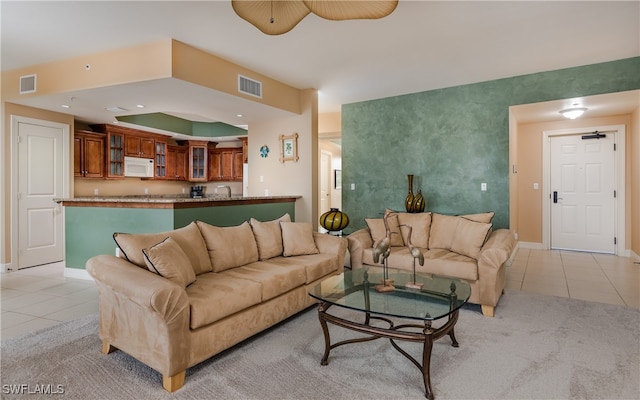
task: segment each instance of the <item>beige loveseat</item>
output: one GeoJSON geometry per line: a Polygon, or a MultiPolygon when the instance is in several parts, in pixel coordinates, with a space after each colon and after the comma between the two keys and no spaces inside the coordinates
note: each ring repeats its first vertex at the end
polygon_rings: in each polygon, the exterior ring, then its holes
{"type": "MultiPolygon", "coordinates": [[[[389,216],[388,223],[391,233],[391,244],[388,264],[390,268],[413,271],[414,259],[407,246],[408,236],[408,226],[412,226],[411,239],[412,245],[420,249],[424,257],[423,267],[416,260],[416,271],[458,278],[467,281],[472,289],[469,302],[481,305],[484,316],[493,316],[495,308],[505,287],[505,264],[510,257],[515,245],[515,239],[509,230],[505,229],[492,230],[493,212],[459,216],[453,216],[427,212],[428,213],[396,213],[389,216]]],[[[378,264],[374,263],[374,244],[387,235],[382,217],[376,219],[364,219],[368,227],[358,230],[347,237],[351,268],[360,268],[370,265],[380,265],[381,257],[378,264]]],[[[385,215],[391,211],[386,209],[385,215]]]]}
{"type": "Polygon", "coordinates": [[[262,222],[253,219],[238,226],[218,227],[198,221],[173,231],[151,234],[113,234],[122,255],[98,255],[87,261],[86,268],[97,283],[99,298],[99,333],[105,354],[120,349],[159,372],[163,378],[163,387],[171,393],[183,386],[187,369],[312,305],[315,301],[307,294],[310,288],[324,278],[342,272],[347,245],[345,239],[313,232],[311,224],[290,222],[289,214],[277,220],[262,222]]]}

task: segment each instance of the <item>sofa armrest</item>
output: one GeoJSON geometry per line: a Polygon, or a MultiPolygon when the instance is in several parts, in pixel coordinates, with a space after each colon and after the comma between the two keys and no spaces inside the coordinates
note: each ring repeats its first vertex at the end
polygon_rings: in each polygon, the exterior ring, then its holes
{"type": "Polygon", "coordinates": [[[166,376],[173,376],[189,367],[190,341],[189,329],[190,315],[189,301],[185,289],[166,279],[132,264],[126,260],[112,255],[99,255],[87,260],[86,269],[96,282],[99,295],[99,335],[102,340],[117,347],[166,376]]]}
{"type": "Polygon", "coordinates": [[[498,229],[492,233],[482,248],[478,258],[478,275],[480,283],[480,298],[485,300],[482,304],[494,306],[497,302],[504,288],[504,270],[503,266],[510,256],[515,245],[515,238],[511,231],[507,229],[498,229]]]}
{"type": "Polygon", "coordinates": [[[363,267],[362,259],[364,249],[373,247],[373,240],[371,236],[370,230],[367,228],[363,228],[358,230],[347,236],[348,246],[349,251],[350,255],[350,264],[352,269],[359,268],[363,267]]]}
{"type": "Polygon", "coordinates": [[[347,248],[347,240],[341,237],[333,236],[329,234],[321,233],[317,232],[313,232],[313,235],[316,246],[321,253],[330,254],[334,254],[338,256],[338,267],[339,271],[342,271],[346,254],[347,248]]]}

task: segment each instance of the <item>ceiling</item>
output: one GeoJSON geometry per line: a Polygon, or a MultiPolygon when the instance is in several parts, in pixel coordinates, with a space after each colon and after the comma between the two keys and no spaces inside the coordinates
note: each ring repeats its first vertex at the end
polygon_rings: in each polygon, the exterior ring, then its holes
{"type": "MultiPolygon", "coordinates": [[[[319,89],[319,112],[336,112],[344,104],[490,80],[640,56],[640,2],[556,1],[442,2],[401,0],[391,16],[377,20],[329,21],[310,14],[291,31],[279,36],[265,35],[235,14],[229,1],[139,1],[105,1],[35,2],[2,0],[1,5],[1,67],[3,71],[172,38],[298,88],[319,89]]],[[[98,123],[112,122],[115,115],[103,108],[116,105],[129,110],[128,114],[162,112],[195,120],[243,125],[284,115],[283,111],[174,79],[168,79],[50,96],[35,97],[20,103],[72,114],[79,120],[98,123]],[[71,103],[71,109],[61,109],[62,102],[71,103]],[[145,104],[145,109],[136,109],[135,104],[145,104]]],[[[520,109],[523,118],[559,118],[558,109],[542,117],[539,111],[520,109]]],[[[616,113],[638,99],[637,93],[621,103],[620,107],[606,111],[616,113]]]]}

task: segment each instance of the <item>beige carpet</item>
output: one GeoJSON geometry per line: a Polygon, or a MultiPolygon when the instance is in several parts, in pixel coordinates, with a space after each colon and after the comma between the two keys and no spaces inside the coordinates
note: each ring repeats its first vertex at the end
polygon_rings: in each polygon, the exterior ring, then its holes
{"type": "MultiPolygon", "coordinates": [[[[104,355],[100,353],[96,316],[87,317],[26,336],[5,341],[1,347],[2,398],[128,399],[424,399],[424,388],[419,370],[383,340],[340,347],[331,352],[328,366],[320,366],[324,343],[315,308],[310,310],[216,357],[188,370],[185,386],[172,395],[163,391],[159,374],[121,352],[104,355]],[[64,395],[8,394],[10,385],[27,385],[32,392],[50,384],[55,391],[58,384],[64,385],[64,395]]],[[[447,337],[435,343],[432,359],[432,383],[436,399],[640,399],[640,311],[622,307],[518,292],[505,294],[496,310],[496,318],[484,318],[475,305],[463,309],[456,330],[460,348],[452,348],[447,337]]],[[[352,336],[350,332],[334,327],[331,334],[337,339],[352,336]]],[[[405,348],[419,358],[421,349],[416,344],[406,344],[405,348]]]]}

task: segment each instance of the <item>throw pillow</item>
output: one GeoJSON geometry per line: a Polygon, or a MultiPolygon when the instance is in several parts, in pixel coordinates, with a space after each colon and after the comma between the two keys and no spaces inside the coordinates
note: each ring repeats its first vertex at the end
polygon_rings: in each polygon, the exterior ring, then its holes
{"type": "Polygon", "coordinates": [[[250,219],[250,224],[254,234],[258,249],[259,256],[259,260],[266,260],[283,254],[283,243],[280,222],[291,222],[290,215],[287,213],[275,220],[264,222],[259,221],[253,218],[250,219]]]}
{"type": "Polygon", "coordinates": [[[113,238],[123,256],[130,262],[142,268],[146,268],[146,264],[142,249],[150,247],[158,243],[168,237],[170,237],[178,243],[188,257],[196,275],[212,271],[212,267],[202,235],[195,222],[191,222],[190,225],[170,231],[158,233],[140,234],[114,233],[113,238]]]}
{"type": "Polygon", "coordinates": [[[187,286],[196,280],[195,274],[188,257],[178,243],[169,236],[165,240],[148,248],[142,250],[147,268],[151,271],[183,287],[187,286]]]}
{"type": "Polygon", "coordinates": [[[224,227],[219,227],[208,224],[201,221],[196,222],[202,233],[214,272],[220,272],[232,268],[241,266],[258,261],[258,250],[252,229],[247,221],[238,226],[224,227]]]}
{"type": "Polygon", "coordinates": [[[313,237],[313,229],[311,223],[295,222],[281,222],[280,223],[282,231],[283,247],[283,256],[294,256],[320,253],[313,237]]]}
{"type": "Polygon", "coordinates": [[[458,222],[451,246],[451,251],[461,254],[474,259],[478,258],[481,249],[485,241],[492,226],[490,223],[477,222],[464,218],[460,218],[458,222]]]}
{"type": "Polygon", "coordinates": [[[461,215],[461,217],[465,218],[472,221],[479,222],[487,223],[491,223],[493,217],[494,217],[495,213],[491,211],[491,212],[472,214],[465,215],[461,215]]]}
{"type": "Polygon", "coordinates": [[[423,248],[428,248],[429,242],[429,236],[431,224],[431,212],[421,213],[406,213],[402,212],[397,214],[397,216],[404,244],[408,245],[409,241],[408,235],[409,229],[406,225],[412,226],[411,233],[411,241],[412,245],[423,248]]]}
{"type": "MultiPolygon", "coordinates": [[[[370,219],[372,218],[365,218],[365,221],[371,233],[371,236],[375,245],[379,241],[386,237],[386,230],[383,218],[370,219]]],[[[393,247],[400,247],[404,246],[402,235],[401,236],[397,215],[392,215],[387,218],[387,222],[391,233],[390,240],[390,245],[393,247]]]]}
{"type": "Polygon", "coordinates": [[[456,230],[458,222],[461,218],[461,217],[445,215],[434,213],[433,212],[432,217],[429,239],[429,249],[444,249],[451,250],[451,246],[456,230]]]}

